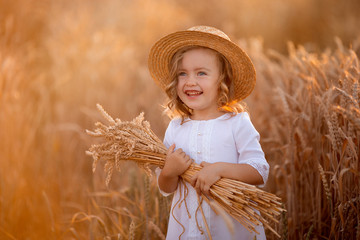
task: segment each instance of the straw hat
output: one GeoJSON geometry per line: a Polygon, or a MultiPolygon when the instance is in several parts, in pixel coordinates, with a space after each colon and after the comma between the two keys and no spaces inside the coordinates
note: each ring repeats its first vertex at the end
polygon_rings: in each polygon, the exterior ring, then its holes
{"type": "Polygon", "coordinates": [[[240,101],[246,98],[251,93],[254,88],[256,80],[256,76],[255,69],[249,57],[241,48],[231,41],[227,35],[221,31],[215,28],[206,26],[196,26],[184,31],[180,31],[167,35],[156,42],[150,51],[148,62],[149,70],[152,77],[159,86],[164,90],[169,83],[169,65],[172,58],[177,51],[186,46],[200,46],[209,48],[218,51],[226,57],[232,66],[233,76],[232,82],[234,94],[230,100],[233,101],[240,101]]]}

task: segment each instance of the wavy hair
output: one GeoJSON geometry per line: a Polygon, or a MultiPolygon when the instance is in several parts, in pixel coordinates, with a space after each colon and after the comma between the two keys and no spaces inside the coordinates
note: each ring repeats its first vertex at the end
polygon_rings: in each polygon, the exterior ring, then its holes
{"type": "Polygon", "coordinates": [[[240,112],[246,111],[246,105],[242,102],[232,101],[233,94],[232,73],[232,69],[231,65],[227,59],[220,53],[212,49],[204,47],[198,46],[187,46],[177,51],[172,58],[169,67],[169,83],[165,89],[168,99],[166,103],[164,112],[171,118],[178,116],[181,116],[183,122],[186,117],[190,117],[192,114],[192,109],[187,106],[180,98],[177,94],[178,74],[178,69],[181,62],[186,52],[191,50],[200,48],[209,49],[215,52],[219,62],[220,68],[220,72],[218,90],[218,95],[219,97],[217,101],[219,111],[230,113],[232,113],[233,116],[240,112]]]}

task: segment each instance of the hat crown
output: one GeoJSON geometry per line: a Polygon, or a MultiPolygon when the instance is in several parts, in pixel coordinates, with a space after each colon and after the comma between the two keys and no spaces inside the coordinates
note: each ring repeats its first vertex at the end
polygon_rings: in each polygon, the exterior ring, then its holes
{"type": "Polygon", "coordinates": [[[190,28],[189,27],[188,31],[196,31],[200,32],[209,33],[215,35],[216,35],[225,39],[231,41],[229,37],[223,32],[220,30],[213,27],[205,26],[195,26],[190,28]]]}

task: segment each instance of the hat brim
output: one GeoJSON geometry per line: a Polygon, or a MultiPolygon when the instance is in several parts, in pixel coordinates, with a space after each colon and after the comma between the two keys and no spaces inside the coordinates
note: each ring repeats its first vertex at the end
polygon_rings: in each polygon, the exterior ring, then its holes
{"type": "Polygon", "coordinates": [[[255,86],[256,78],[255,68],[247,54],[239,47],[234,43],[222,37],[209,33],[197,31],[191,31],[181,31],[170,34],[162,38],[154,44],[150,51],[148,62],[149,71],[152,77],[159,86],[164,90],[170,82],[169,75],[169,65],[172,58],[177,51],[187,46],[198,46],[210,48],[224,55],[231,64],[233,73],[233,79],[234,95],[231,101],[240,101],[246,98],[251,93],[255,86]]]}

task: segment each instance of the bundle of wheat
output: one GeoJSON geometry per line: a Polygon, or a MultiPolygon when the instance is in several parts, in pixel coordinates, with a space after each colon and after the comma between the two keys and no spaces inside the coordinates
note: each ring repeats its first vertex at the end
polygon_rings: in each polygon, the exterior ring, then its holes
{"type": "MultiPolygon", "coordinates": [[[[114,120],[98,103],[97,107],[104,117],[109,121],[110,125],[108,126],[98,122],[95,131],[86,131],[91,136],[104,138],[106,142],[92,145],[87,153],[93,157],[93,171],[95,171],[97,163],[100,159],[106,160],[105,169],[107,174],[106,181],[107,185],[110,181],[114,168],[120,171],[120,165],[122,161],[127,160],[134,161],[150,175],[152,174],[150,165],[158,166],[161,168],[164,166],[167,150],[160,139],[151,131],[149,122],[144,120],[144,114],[142,113],[130,122],[124,122],[119,119],[114,120]]],[[[226,178],[222,178],[210,187],[210,196],[200,196],[212,207],[215,212],[219,212],[219,207],[238,221],[251,232],[257,232],[254,226],[262,224],[280,238],[280,236],[270,225],[263,215],[275,222],[278,222],[277,217],[284,210],[281,206],[280,198],[270,193],[264,191],[252,185],[246,184],[242,182],[226,178]]],[[[194,162],[185,173],[181,176],[183,180],[190,182],[191,177],[202,168],[194,162]]]]}

